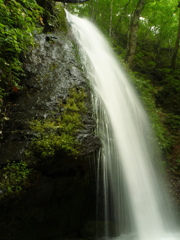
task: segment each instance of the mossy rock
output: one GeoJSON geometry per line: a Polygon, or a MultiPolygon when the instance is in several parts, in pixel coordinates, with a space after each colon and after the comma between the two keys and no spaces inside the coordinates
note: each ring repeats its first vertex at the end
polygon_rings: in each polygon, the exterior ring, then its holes
{"type": "Polygon", "coordinates": [[[35,120],[30,122],[30,128],[36,133],[36,137],[33,139],[30,150],[26,152],[27,157],[34,154],[43,159],[51,157],[52,158],[60,152],[64,152],[68,155],[71,155],[75,157],[81,155],[82,151],[82,146],[78,141],[76,137],[77,133],[83,126],[82,118],[82,114],[85,114],[87,110],[85,106],[85,102],[86,94],[82,88],[70,88],[67,99],[63,103],[59,103],[59,108],[60,106],[62,112],[61,116],[57,117],[51,117],[44,120],[35,120]]]}

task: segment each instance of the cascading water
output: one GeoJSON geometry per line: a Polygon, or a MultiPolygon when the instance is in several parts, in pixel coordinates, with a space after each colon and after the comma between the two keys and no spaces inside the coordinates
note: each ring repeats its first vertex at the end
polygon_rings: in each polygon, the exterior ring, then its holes
{"type": "Polygon", "coordinates": [[[104,233],[107,238],[112,232],[121,239],[156,240],[172,240],[179,239],[172,228],[170,213],[164,200],[165,198],[164,194],[159,186],[158,180],[153,166],[155,161],[157,161],[156,148],[153,144],[154,139],[147,116],[133,88],[127,79],[108,44],[102,35],[94,25],[87,20],[76,17],[66,11],[66,15],[79,46],[82,58],[83,64],[86,69],[92,87],[94,106],[97,119],[97,132],[102,143],[102,148],[100,154],[100,161],[98,165],[99,170],[97,191],[103,195],[104,216],[106,229],[104,233]]]}

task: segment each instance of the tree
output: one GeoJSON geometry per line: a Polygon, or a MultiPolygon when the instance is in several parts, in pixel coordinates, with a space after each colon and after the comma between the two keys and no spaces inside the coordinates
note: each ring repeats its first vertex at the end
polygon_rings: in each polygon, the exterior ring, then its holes
{"type": "Polygon", "coordinates": [[[176,64],[176,60],[178,53],[180,41],[180,1],[178,5],[179,11],[179,18],[178,31],[175,45],[172,58],[171,66],[174,70],[176,64]]]}
{"type": "Polygon", "coordinates": [[[137,36],[139,25],[139,20],[144,7],[145,3],[146,0],[139,0],[135,9],[132,15],[129,31],[129,34],[127,48],[126,61],[129,65],[131,67],[133,62],[136,50],[137,40],[137,36]]]}
{"type": "Polygon", "coordinates": [[[101,30],[109,39],[119,55],[128,62],[130,67],[142,66],[143,61],[148,58],[152,63],[148,65],[150,69],[155,66],[161,67],[162,63],[169,67],[171,65],[173,53],[177,53],[176,64],[177,66],[179,54],[175,48],[175,42],[177,47],[178,45],[176,34],[178,27],[178,22],[177,5],[179,0],[102,0],[92,0],[82,4],[69,4],[68,7],[77,14],[83,17],[85,16],[90,18],[101,30]]]}

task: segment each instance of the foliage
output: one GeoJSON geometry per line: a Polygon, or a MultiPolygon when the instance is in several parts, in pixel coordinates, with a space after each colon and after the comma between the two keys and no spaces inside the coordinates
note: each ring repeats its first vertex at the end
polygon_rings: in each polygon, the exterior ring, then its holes
{"type": "MultiPolygon", "coordinates": [[[[170,63],[172,56],[173,49],[175,44],[178,27],[178,0],[146,0],[144,9],[141,15],[139,22],[138,41],[151,46],[152,44],[156,45],[156,49],[154,52],[158,58],[162,58],[161,53],[163,53],[164,49],[171,49],[171,53],[170,58],[167,50],[166,55],[170,63]]],[[[129,33],[128,30],[130,25],[130,21],[133,13],[137,4],[138,0],[133,1],[131,0],[124,0],[120,1],[116,0],[98,0],[96,1],[90,1],[82,5],[73,5],[69,6],[70,9],[81,16],[86,16],[90,18],[99,26],[106,36],[109,36],[113,38],[113,42],[118,46],[123,44],[127,51],[127,45],[129,33]]]]}
{"type": "Polygon", "coordinates": [[[10,0],[12,1],[4,0],[0,0],[0,50],[1,48],[0,55],[0,99],[2,95],[14,86],[19,86],[19,76],[23,74],[22,62],[20,60],[21,53],[26,50],[28,46],[33,44],[33,32],[39,28],[39,24],[41,19],[42,9],[34,0],[28,0],[30,1],[22,0],[10,0]]]}
{"type": "Polygon", "coordinates": [[[47,22],[49,26],[53,31],[53,28],[61,31],[62,32],[67,33],[67,28],[65,12],[61,4],[62,3],[55,3],[57,4],[53,7],[52,12],[51,16],[50,14],[48,21],[47,22]]]}
{"type": "Polygon", "coordinates": [[[166,68],[162,69],[158,69],[161,74],[162,74],[163,77],[162,80],[163,83],[161,87],[157,93],[157,97],[159,101],[167,113],[168,112],[172,112],[176,115],[180,114],[179,104],[180,100],[180,86],[179,81],[180,81],[179,77],[180,75],[180,71],[179,69],[172,71],[170,69],[166,68]]]}
{"type": "Polygon", "coordinates": [[[143,15],[143,17],[148,20],[146,21],[141,21],[142,25],[146,26],[146,37],[152,39],[152,38],[159,43],[159,47],[174,47],[176,34],[175,35],[178,24],[178,11],[177,4],[178,6],[178,1],[170,0],[159,0],[157,1],[149,1],[144,10],[143,15]]]}
{"type": "Polygon", "coordinates": [[[31,154],[33,153],[38,156],[42,158],[52,157],[58,152],[65,152],[70,155],[77,156],[81,153],[80,144],[77,140],[76,136],[79,129],[83,128],[82,114],[86,112],[86,108],[84,104],[84,99],[85,101],[86,95],[83,89],[77,89],[73,88],[69,91],[69,95],[67,99],[66,103],[60,105],[63,107],[63,114],[58,118],[53,118],[47,119],[43,121],[39,120],[35,120],[31,122],[31,129],[37,133],[37,137],[33,140],[32,145],[31,154]]]}
{"type": "MultiPolygon", "coordinates": [[[[150,117],[153,128],[157,136],[159,145],[164,152],[170,153],[175,145],[177,145],[177,127],[175,132],[174,129],[174,121],[170,121],[170,119],[176,119],[176,124],[179,120],[175,117],[179,114],[179,86],[180,76],[179,72],[180,66],[180,50],[178,53],[176,60],[176,69],[171,70],[171,63],[175,47],[176,38],[178,33],[179,15],[178,0],[147,0],[138,23],[139,27],[137,39],[136,55],[132,67],[134,73],[130,73],[137,90],[140,94],[143,102],[150,117]]],[[[138,0],[99,0],[95,1],[89,1],[82,5],[72,5],[68,6],[72,12],[84,17],[85,16],[91,19],[102,31],[111,42],[120,59],[124,59],[126,55],[128,38],[129,34],[128,31],[132,15],[137,5],[138,0]]]]}
{"type": "Polygon", "coordinates": [[[161,149],[162,150],[166,152],[170,149],[172,143],[171,142],[171,136],[170,136],[168,131],[165,126],[165,124],[166,114],[164,114],[161,108],[157,108],[156,105],[154,95],[154,91],[153,87],[151,83],[148,79],[143,78],[142,76],[137,73],[132,73],[130,76],[132,81],[140,95],[150,119],[152,127],[157,137],[157,141],[161,149]]]}
{"type": "Polygon", "coordinates": [[[28,184],[29,178],[32,171],[32,169],[28,168],[27,164],[24,162],[14,162],[16,161],[9,163],[1,170],[0,183],[0,189],[2,192],[0,195],[0,199],[5,197],[9,197],[13,198],[19,195],[22,191],[28,184]]]}

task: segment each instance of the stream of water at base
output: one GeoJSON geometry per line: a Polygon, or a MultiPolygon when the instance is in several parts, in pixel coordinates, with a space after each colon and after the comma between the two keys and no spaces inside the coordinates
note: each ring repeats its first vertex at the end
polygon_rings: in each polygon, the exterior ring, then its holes
{"type": "Polygon", "coordinates": [[[98,209],[103,205],[103,215],[103,220],[106,224],[104,235],[107,238],[114,234],[114,240],[176,240],[180,239],[180,235],[177,233],[173,215],[169,206],[168,197],[159,184],[162,180],[159,176],[157,161],[159,161],[158,150],[154,135],[153,135],[147,115],[133,87],[124,73],[119,63],[109,45],[99,30],[89,21],[78,17],[71,14],[66,11],[67,18],[79,47],[82,62],[90,83],[92,90],[92,98],[94,106],[95,115],[97,119],[97,133],[102,143],[102,148],[99,155],[99,161],[97,169],[97,194],[98,209]]]}

